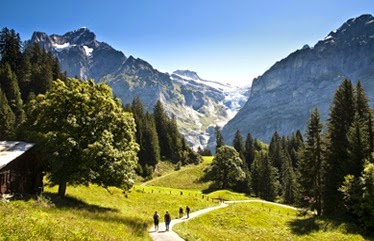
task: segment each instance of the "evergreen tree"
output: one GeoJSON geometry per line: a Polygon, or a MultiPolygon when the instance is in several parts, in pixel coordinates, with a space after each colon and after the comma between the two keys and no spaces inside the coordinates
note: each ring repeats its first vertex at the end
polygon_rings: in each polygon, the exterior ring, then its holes
{"type": "Polygon", "coordinates": [[[8,100],[9,105],[11,108],[16,117],[16,125],[18,125],[24,120],[25,116],[25,114],[23,108],[23,102],[21,96],[20,90],[18,85],[17,78],[15,74],[11,69],[10,65],[7,62],[4,66],[0,66],[0,85],[4,92],[8,100]]]}
{"type": "Polygon", "coordinates": [[[291,159],[286,151],[283,151],[282,156],[283,160],[282,167],[282,190],[283,202],[289,204],[291,204],[295,203],[297,194],[297,189],[296,178],[293,167],[292,166],[291,159]]]}
{"type": "Polygon", "coordinates": [[[327,214],[332,213],[338,209],[343,209],[342,196],[338,189],[343,182],[346,175],[350,172],[349,168],[350,168],[349,154],[348,152],[350,144],[348,138],[349,130],[354,120],[355,112],[354,90],[351,81],[345,79],[336,92],[330,109],[330,114],[328,122],[328,131],[327,136],[328,142],[326,160],[326,168],[324,177],[325,189],[323,193],[323,212],[327,214]]]}
{"type": "Polygon", "coordinates": [[[244,155],[245,151],[244,146],[243,139],[239,129],[235,133],[233,141],[233,146],[237,152],[238,152],[241,159],[244,160],[245,160],[245,156],[244,155]]]}
{"type": "Polygon", "coordinates": [[[10,139],[14,136],[15,116],[10,107],[8,104],[8,101],[5,94],[3,92],[1,88],[0,89],[0,140],[5,140],[10,139]]]}
{"type": "Polygon", "coordinates": [[[279,132],[275,131],[270,142],[269,147],[269,156],[273,166],[277,168],[278,172],[281,170],[282,163],[281,154],[281,138],[278,133],[279,132]]]}
{"type": "Polygon", "coordinates": [[[134,116],[135,121],[137,129],[136,134],[136,140],[140,147],[138,154],[138,162],[141,167],[141,170],[151,170],[149,171],[138,173],[144,177],[150,175],[160,159],[160,154],[158,138],[154,121],[154,118],[148,113],[144,114],[144,107],[140,99],[138,97],[133,100],[131,109],[134,116]]]}
{"type": "Polygon", "coordinates": [[[217,151],[221,146],[225,145],[224,143],[224,139],[221,133],[221,129],[217,124],[215,127],[216,146],[216,153],[217,151]]]}
{"type": "Polygon", "coordinates": [[[14,29],[9,30],[8,28],[3,28],[0,34],[0,65],[10,64],[9,65],[10,67],[13,72],[19,71],[17,70],[21,69],[19,68],[21,60],[21,42],[20,37],[18,33],[16,33],[14,29]]]}
{"type": "MultiPolygon", "coordinates": [[[[277,195],[278,191],[278,186],[279,186],[276,175],[276,168],[272,166],[271,162],[269,159],[268,155],[264,154],[265,153],[261,153],[258,157],[258,174],[257,174],[259,178],[258,183],[258,189],[259,197],[260,197],[268,201],[274,201],[277,195]]],[[[257,160],[257,155],[256,158],[257,160]]]]}
{"type": "Polygon", "coordinates": [[[306,134],[306,140],[305,147],[301,151],[302,155],[298,167],[298,181],[300,185],[301,205],[308,208],[317,210],[317,214],[321,216],[322,208],[322,183],[323,163],[322,159],[323,155],[322,150],[322,132],[323,126],[320,121],[320,113],[316,107],[311,114],[308,124],[306,134]]]}
{"type": "Polygon", "coordinates": [[[245,160],[247,163],[248,167],[251,167],[252,163],[253,163],[255,154],[254,141],[250,133],[248,133],[246,138],[245,145],[245,160]]]}
{"type": "Polygon", "coordinates": [[[170,141],[171,143],[170,137],[169,137],[167,128],[169,119],[165,112],[162,102],[158,100],[154,107],[154,111],[153,113],[155,121],[156,128],[159,141],[160,149],[160,153],[163,158],[167,158],[171,156],[170,149],[170,141]]]}

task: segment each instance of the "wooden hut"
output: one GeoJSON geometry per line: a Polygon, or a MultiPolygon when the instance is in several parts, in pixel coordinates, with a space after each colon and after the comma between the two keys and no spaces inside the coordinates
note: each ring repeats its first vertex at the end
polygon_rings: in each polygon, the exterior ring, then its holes
{"type": "Polygon", "coordinates": [[[0,141],[0,194],[10,193],[11,194],[18,193],[22,194],[27,193],[32,194],[41,192],[43,187],[43,175],[32,150],[34,144],[30,143],[14,141],[0,141]]]}

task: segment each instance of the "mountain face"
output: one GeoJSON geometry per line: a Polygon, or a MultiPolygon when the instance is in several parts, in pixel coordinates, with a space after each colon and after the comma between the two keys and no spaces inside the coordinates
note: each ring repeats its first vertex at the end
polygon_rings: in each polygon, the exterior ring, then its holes
{"type": "Polygon", "coordinates": [[[147,111],[152,112],[156,101],[161,100],[166,111],[176,118],[181,133],[192,147],[200,146],[205,147],[211,135],[214,135],[214,126],[218,123],[222,126],[239,111],[248,97],[248,89],[241,90],[235,87],[201,79],[195,72],[187,70],[178,70],[171,74],[161,72],[155,69],[147,62],[141,59],[130,56],[128,58],[121,52],[114,49],[108,44],[97,41],[95,35],[85,27],[62,35],[49,35],[39,32],[35,32],[28,44],[36,42],[48,51],[52,52],[60,60],[61,70],[66,71],[68,76],[72,77],[76,76],[83,80],[93,78],[97,82],[104,82],[111,86],[115,95],[122,100],[122,104],[131,104],[135,97],[139,97],[147,111]]]}
{"type": "Polygon", "coordinates": [[[46,50],[53,53],[60,61],[61,70],[68,72],[68,76],[74,77],[76,76],[80,79],[86,80],[92,78],[96,80],[100,80],[104,76],[117,70],[126,60],[125,55],[121,52],[114,49],[106,43],[97,41],[94,33],[87,28],[83,28],[67,33],[61,36],[55,34],[48,36],[47,34],[40,32],[34,32],[31,39],[28,43],[37,43],[46,50]]]}
{"type": "Polygon", "coordinates": [[[260,77],[254,79],[249,98],[244,106],[233,119],[229,121],[222,131],[226,143],[231,144],[235,133],[238,128],[244,137],[249,132],[254,137],[269,142],[275,130],[282,135],[289,135],[299,129],[304,132],[312,109],[317,106],[321,114],[321,119],[326,120],[329,113],[329,108],[336,90],[344,79],[349,79],[355,82],[360,80],[368,96],[373,100],[374,96],[374,17],[370,15],[363,15],[357,18],[350,19],[339,28],[320,41],[311,48],[306,45],[301,49],[294,52],[284,59],[276,63],[260,77]]]}

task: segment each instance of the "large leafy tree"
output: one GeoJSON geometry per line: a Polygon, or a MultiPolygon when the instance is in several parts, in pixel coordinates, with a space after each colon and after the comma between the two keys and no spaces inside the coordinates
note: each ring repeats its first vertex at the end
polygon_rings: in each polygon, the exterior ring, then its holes
{"type": "Polygon", "coordinates": [[[86,82],[81,82],[75,79],[67,79],[66,82],[58,81],[54,82],[52,88],[44,95],[39,95],[29,103],[29,117],[25,127],[34,141],[39,144],[39,148],[45,160],[48,160],[49,174],[50,183],[59,185],[59,195],[64,196],[66,189],[66,184],[85,184],[94,183],[105,187],[114,186],[125,189],[131,187],[133,183],[134,168],[137,164],[138,145],[135,141],[135,123],[131,113],[124,112],[121,103],[113,98],[111,89],[106,84],[96,84],[92,81],[86,82]]]}
{"type": "Polygon", "coordinates": [[[305,147],[301,151],[302,155],[298,166],[298,179],[300,186],[300,192],[301,202],[302,206],[317,210],[317,214],[321,216],[322,206],[322,182],[323,164],[322,162],[323,158],[322,147],[322,132],[323,126],[320,120],[320,113],[316,107],[311,114],[308,124],[306,134],[306,140],[305,147]]]}
{"type": "Polygon", "coordinates": [[[239,153],[232,147],[224,145],[219,148],[211,164],[206,171],[205,176],[206,174],[206,179],[211,180],[221,189],[229,189],[234,187],[239,181],[243,181],[245,178],[245,173],[242,169],[242,162],[243,162],[240,158],[239,153]]]}

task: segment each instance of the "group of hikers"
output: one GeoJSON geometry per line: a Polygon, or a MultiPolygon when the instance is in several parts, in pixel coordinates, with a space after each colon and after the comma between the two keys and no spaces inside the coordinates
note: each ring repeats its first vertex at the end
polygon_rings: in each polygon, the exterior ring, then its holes
{"type": "MultiPolygon", "coordinates": [[[[167,210],[164,216],[164,220],[166,228],[165,232],[166,231],[169,231],[169,228],[171,220],[171,216],[168,210],[167,210]]],[[[155,229],[155,231],[157,231],[159,230],[159,226],[160,216],[156,210],[153,216],[154,223],[155,229]]],[[[179,218],[182,218],[184,214],[184,211],[182,207],[180,207],[179,210],[179,218]]],[[[186,208],[186,218],[189,218],[190,209],[187,205],[186,208]]]]}

